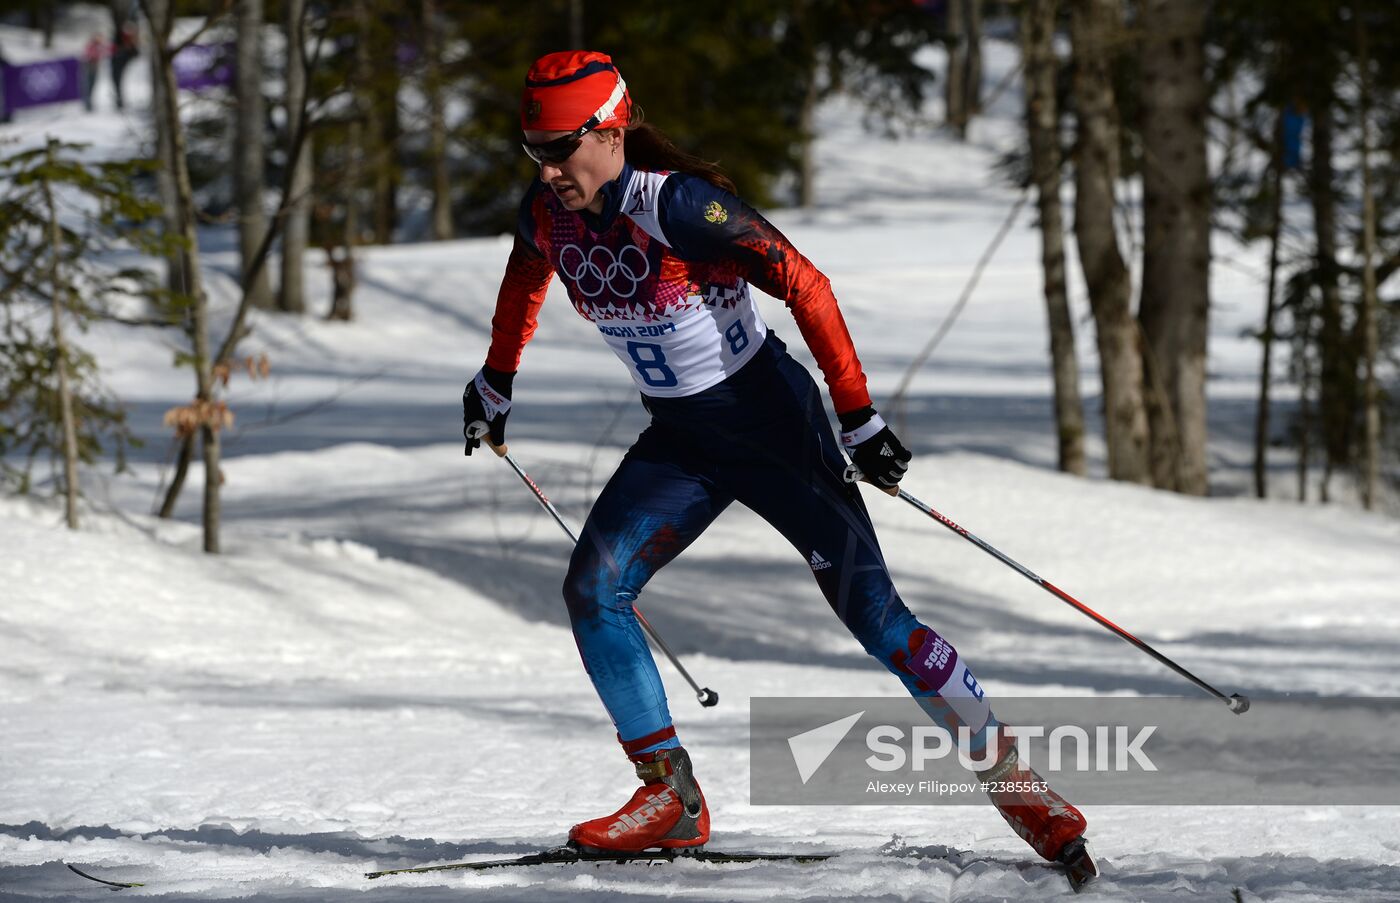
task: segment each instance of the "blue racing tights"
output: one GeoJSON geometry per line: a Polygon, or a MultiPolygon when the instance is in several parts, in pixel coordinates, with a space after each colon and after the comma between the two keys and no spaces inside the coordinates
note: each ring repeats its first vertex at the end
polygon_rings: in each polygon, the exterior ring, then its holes
{"type": "Polygon", "coordinates": [[[995,723],[980,686],[949,643],[914,617],[894,588],[858,488],[844,481],[845,461],[827,421],[820,391],[806,370],[786,353],[784,344],[770,333],[762,350],[737,373],[712,388],[684,398],[643,398],[652,418],[594,504],[570,562],[563,593],[582,660],[629,754],[678,746],[660,676],[632,607],[648,579],[695,540],[732,501],[740,501],[775,527],[807,561],[826,601],[866,651],[892,671],[935,720],[951,730],[965,724],[973,733],[975,751],[985,727],[995,723]]]}

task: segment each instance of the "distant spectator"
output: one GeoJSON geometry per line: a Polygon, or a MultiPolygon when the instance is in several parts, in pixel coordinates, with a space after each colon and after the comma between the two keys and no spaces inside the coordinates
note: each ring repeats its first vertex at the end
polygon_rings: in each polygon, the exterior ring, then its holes
{"type": "Polygon", "coordinates": [[[86,111],[90,112],[94,109],[93,96],[101,61],[111,53],[111,47],[100,34],[93,34],[85,47],[82,57],[83,67],[83,101],[86,111]]]}
{"type": "Polygon", "coordinates": [[[116,35],[111,52],[111,70],[118,109],[124,109],[124,98],[122,88],[122,76],[129,62],[137,56],[139,51],[139,35],[136,25],[127,21],[116,35]]]}

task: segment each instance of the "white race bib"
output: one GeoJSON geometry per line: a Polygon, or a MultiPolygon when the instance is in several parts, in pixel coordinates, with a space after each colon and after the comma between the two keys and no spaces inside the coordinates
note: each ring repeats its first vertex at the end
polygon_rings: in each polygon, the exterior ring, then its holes
{"type": "Polygon", "coordinates": [[[628,369],[638,387],[644,394],[656,397],[681,397],[695,394],[713,386],[739,370],[757,351],[765,339],[768,331],[745,287],[742,300],[732,308],[692,307],[665,319],[646,322],[621,319],[597,320],[596,326],[613,351],[628,369]]]}

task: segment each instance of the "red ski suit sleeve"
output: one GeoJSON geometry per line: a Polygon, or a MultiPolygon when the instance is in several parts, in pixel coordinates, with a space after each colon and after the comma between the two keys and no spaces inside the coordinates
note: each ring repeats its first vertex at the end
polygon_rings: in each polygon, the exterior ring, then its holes
{"type": "Polygon", "coordinates": [[[821,370],[837,413],[846,413],[871,405],[864,373],[828,278],[797,250],[779,230],[741,199],[693,175],[678,173],[669,177],[661,192],[660,225],[676,251],[684,258],[730,263],[747,283],[784,302],[791,312],[801,334],[821,370]]]}
{"type": "Polygon", "coordinates": [[[750,265],[743,271],[746,281],[768,294],[785,302],[822,373],[837,414],[853,411],[872,405],[865,377],[846,324],[828,279],[775,228],[755,212],[759,224],[741,241],[750,252],[750,265]]]}
{"type": "Polygon", "coordinates": [[[533,335],[538,325],[538,315],[553,275],[553,269],[545,257],[517,233],[502,282],[492,322],[492,338],[486,361],[487,366],[510,374],[517,371],[524,347],[533,335]]]}

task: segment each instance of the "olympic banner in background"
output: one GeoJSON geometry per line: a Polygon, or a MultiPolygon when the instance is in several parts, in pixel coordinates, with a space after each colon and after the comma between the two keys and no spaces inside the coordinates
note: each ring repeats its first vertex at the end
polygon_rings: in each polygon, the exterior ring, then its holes
{"type": "Polygon", "coordinates": [[[177,87],[181,89],[197,91],[212,87],[232,85],[234,78],[235,45],[232,41],[215,44],[193,44],[176,53],[173,62],[177,87]]]}
{"type": "Polygon", "coordinates": [[[4,110],[12,112],[24,108],[63,102],[82,100],[81,67],[78,58],[65,58],[20,65],[0,64],[0,77],[3,81],[4,110]]]}

